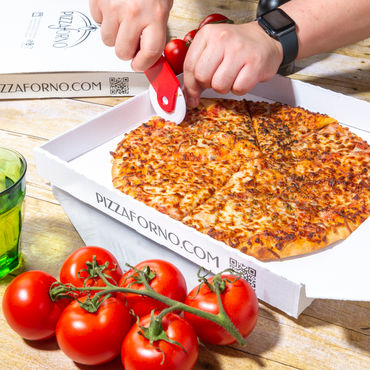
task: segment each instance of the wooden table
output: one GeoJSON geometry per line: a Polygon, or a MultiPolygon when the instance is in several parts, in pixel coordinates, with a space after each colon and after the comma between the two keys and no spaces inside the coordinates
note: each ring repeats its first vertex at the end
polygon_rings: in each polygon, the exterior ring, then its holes
{"type": "MultiPolygon", "coordinates": [[[[370,303],[327,300],[317,300],[313,302],[298,319],[294,319],[261,302],[258,324],[247,340],[248,344],[244,349],[236,345],[223,347],[201,344],[199,359],[195,369],[242,369],[263,367],[272,368],[335,369],[370,369],[370,303]]],[[[34,148],[124,100],[123,98],[92,98],[88,99],[56,99],[0,102],[0,145],[17,149],[24,154],[28,162],[26,207],[22,245],[24,260],[23,270],[39,269],[44,270],[58,277],[59,267],[66,256],[84,244],[52,194],[49,185],[37,175],[32,152],[34,148]]],[[[296,71],[291,77],[370,101],[370,40],[365,40],[354,45],[340,49],[334,52],[307,59],[296,63],[296,71]]],[[[0,369],[7,369],[122,369],[119,359],[102,367],[87,367],[72,362],[59,350],[55,340],[38,343],[23,340],[9,328],[0,309],[0,369]]],[[[209,13],[218,12],[225,14],[239,23],[253,19],[257,1],[227,0],[175,0],[169,23],[169,37],[183,37],[186,32],[196,27],[200,20],[209,13]]],[[[0,281],[0,298],[16,274],[14,273],[0,281]]]]}

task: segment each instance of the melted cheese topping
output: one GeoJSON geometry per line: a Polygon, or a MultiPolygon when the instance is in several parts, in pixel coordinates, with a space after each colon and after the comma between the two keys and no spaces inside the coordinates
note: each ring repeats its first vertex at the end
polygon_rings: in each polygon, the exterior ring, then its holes
{"type": "Polygon", "coordinates": [[[199,107],[188,111],[184,121],[179,126],[156,117],[127,134],[114,152],[112,173],[114,186],[123,192],[220,241],[262,260],[281,258],[310,252],[346,237],[370,215],[370,180],[368,171],[370,159],[370,147],[366,142],[338,124],[335,120],[327,116],[277,103],[253,102],[217,99],[202,99],[199,107]]]}

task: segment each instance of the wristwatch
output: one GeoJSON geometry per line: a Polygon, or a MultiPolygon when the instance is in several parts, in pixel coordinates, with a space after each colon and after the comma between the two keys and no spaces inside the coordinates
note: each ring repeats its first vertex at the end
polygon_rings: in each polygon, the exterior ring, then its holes
{"type": "Polygon", "coordinates": [[[264,30],[269,36],[277,40],[281,43],[283,51],[283,60],[280,67],[284,66],[290,63],[296,59],[298,52],[298,41],[296,31],[296,24],[283,10],[279,8],[274,9],[257,17],[257,22],[264,30]]]}

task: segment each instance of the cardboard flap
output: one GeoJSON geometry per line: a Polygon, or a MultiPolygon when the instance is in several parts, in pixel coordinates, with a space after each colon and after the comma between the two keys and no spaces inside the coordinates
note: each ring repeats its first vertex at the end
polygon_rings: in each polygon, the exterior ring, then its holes
{"type": "Polygon", "coordinates": [[[115,55],[114,48],[108,47],[101,41],[100,29],[91,16],[88,1],[60,0],[36,0],[32,1],[14,0],[12,1],[1,1],[0,6],[2,17],[0,24],[0,39],[2,54],[0,65],[0,73],[26,73],[72,71],[120,71],[133,72],[130,61],[119,60],[115,55]]]}

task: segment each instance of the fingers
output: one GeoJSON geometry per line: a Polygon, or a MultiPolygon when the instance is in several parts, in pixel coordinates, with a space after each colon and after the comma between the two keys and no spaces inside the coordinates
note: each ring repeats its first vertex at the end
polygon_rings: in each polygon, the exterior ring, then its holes
{"type": "Polygon", "coordinates": [[[217,69],[212,77],[211,83],[211,87],[217,92],[221,94],[225,94],[229,92],[232,88],[235,80],[239,72],[242,67],[235,59],[233,60],[230,55],[225,55],[225,57],[219,65],[217,69]]]}
{"type": "Polygon", "coordinates": [[[240,62],[234,55],[230,55],[223,47],[213,40],[209,40],[192,44],[188,52],[189,55],[186,58],[184,68],[184,80],[185,94],[188,106],[193,107],[198,104],[201,92],[205,89],[210,88],[214,89],[217,93],[225,94],[230,91],[239,72],[243,65],[240,62]]]}
{"type": "Polygon", "coordinates": [[[95,22],[101,24],[103,18],[102,13],[97,0],[89,0],[89,4],[90,10],[91,15],[95,22]]]}
{"type": "Polygon", "coordinates": [[[158,59],[161,55],[166,43],[166,29],[163,24],[159,23],[153,23],[143,29],[140,41],[140,47],[137,53],[134,57],[132,63],[132,68],[136,71],[144,71],[154,64],[158,59]]]}
{"type": "Polygon", "coordinates": [[[229,91],[236,95],[243,95],[249,92],[259,81],[258,77],[256,73],[253,73],[254,69],[250,64],[248,64],[243,66],[237,75],[229,91]]]}
{"type": "Polygon", "coordinates": [[[114,46],[119,26],[118,15],[110,6],[112,4],[104,3],[98,0],[89,0],[90,11],[94,21],[101,25],[100,32],[101,30],[101,38],[105,45],[110,46],[114,46]]]}
{"type": "Polygon", "coordinates": [[[237,95],[243,95],[247,93],[260,81],[266,81],[275,75],[281,62],[281,54],[279,42],[271,38],[260,28],[256,22],[251,22],[246,24],[236,25],[207,25],[198,32],[189,49],[184,66],[184,89],[189,107],[195,107],[199,102],[200,95],[203,90],[210,87],[219,93],[225,94],[231,91],[237,95]]]}
{"type": "Polygon", "coordinates": [[[138,24],[131,24],[129,28],[126,22],[122,22],[120,25],[117,36],[115,44],[115,51],[117,56],[121,59],[125,60],[129,60],[133,58],[137,52],[140,44],[140,38],[142,30],[141,26],[138,24]]]}
{"type": "Polygon", "coordinates": [[[199,98],[201,93],[204,89],[196,76],[195,70],[202,54],[206,46],[206,42],[204,38],[200,38],[197,43],[193,42],[189,49],[184,62],[184,91],[187,104],[190,108],[197,106],[199,103],[199,98]]]}
{"type": "Polygon", "coordinates": [[[135,71],[142,71],[150,67],[159,57],[163,51],[166,40],[166,26],[170,10],[173,4],[173,0],[89,0],[91,14],[95,21],[101,24],[101,37],[104,43],[109,46],[115,46],[116,55],[121,59],[126,60],[132,59],[132,66],[135,71]]]}
{"type": "Polygon", "coordinates": [[[103,18],[100,31],[101,31],[101,38],[105,45],[110,46],[114,46],[116,42],[117,33],[119,28],[119,24],[118,19],[114,16],[112,16],[108,15],[103,18]]]}
{"type": "Polygon", "coordinates": [[[249,92],[259,81],[258,74],[254,71],[256,70],[255,66],[251,63],[243,65],[239,64],[237,60],[227,59],[226,56],[217,67],[216,71],[210,75],[209,86],[205,87],[204,81],[200,82],[193,74],[188,75],[184,75],[185,95],[189,107],[196,107],[199,103],[200,95],[204,89],[209,87],[221,94],[227,94],[229,91],[236,95],[243,95],[249,92]]]}

